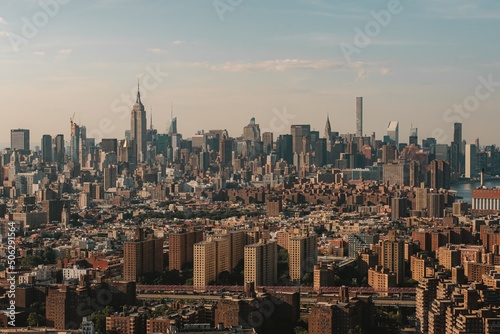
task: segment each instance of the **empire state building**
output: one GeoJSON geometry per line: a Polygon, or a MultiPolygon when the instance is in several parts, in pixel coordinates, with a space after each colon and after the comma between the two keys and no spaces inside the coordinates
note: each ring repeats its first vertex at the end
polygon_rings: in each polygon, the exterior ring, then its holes
{"type": "Polygon", "coordinates": [[[134,150],[134,155],[137,163],[144,162],[146,158],[147,147],[146,144],[146,127],[147,129],[146,112],[144,106],[141,101],[140,95],[139,86],[138,87],[137,98],[132,110],[131,115],[131,139],[133,140],[134,150]]]}

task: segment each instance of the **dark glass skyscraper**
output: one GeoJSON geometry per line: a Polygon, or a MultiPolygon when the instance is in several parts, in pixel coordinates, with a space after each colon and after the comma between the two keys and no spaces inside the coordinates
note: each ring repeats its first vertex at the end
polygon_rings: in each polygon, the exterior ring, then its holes
{"type": "Polygon", "coordinates": [[[16,150],[27,152],[30,150],[30,131],[27,129],[13,129],[15,130],[11,130],[11,149],[16,150]]]}
{"type": "Polygon", "coordinates": [[[52,138],[50,135],[46,134],[42,136],[41,146],[42,152],[42,161],[46,163],[50,163],[53,162],[52,145],[52,138]]]}

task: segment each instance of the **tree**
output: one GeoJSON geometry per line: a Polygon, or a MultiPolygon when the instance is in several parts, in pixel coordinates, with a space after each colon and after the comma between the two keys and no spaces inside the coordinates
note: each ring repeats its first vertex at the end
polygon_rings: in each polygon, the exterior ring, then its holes
{"type": "Polygon", "coordinates": [[[28,326],[34,327],[43,326],[45,325],[46,318],[41,315],[35,312],[31,312],[33,313],[30,313],[27,320],[28,326]]]}

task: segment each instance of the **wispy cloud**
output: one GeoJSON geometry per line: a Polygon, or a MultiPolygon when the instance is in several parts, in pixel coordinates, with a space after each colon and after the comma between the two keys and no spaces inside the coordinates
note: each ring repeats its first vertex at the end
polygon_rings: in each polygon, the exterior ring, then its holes
{"type": "Polygon", "coordinates": [[[33,54],[37,56],[45,56],[45,52],[43,51],[35,51],[33,54]]]}
{"type": "Polygon", "coordinates": [[[73,53],[73,49],[60,49],[59,51],[58,49],[58,54],[61,55],[71,55],[69,54],[73,53]]]}
{"type": "Polygon", "coordinates": [[[9,32],[7,31],[0,31],[0,37],[7,37],[9,36],[9,32]]]}
{"type": "Polygon", "coordinates": [[[310,60],[288,59],[281,60],[272,60],[248,63],[242,62],[227,62],[223,64],[210,66],[210,69],[214,71],[241,72],[261,72],[265,71],[274,72],[283,72],[293,70],[326,70],[344,67],[344,63],[339,61],[331,60],[310,60]]]}
{"type": "Polygon", "coordinates": [[[174,45],[181,45],[186,43],[186,41],[182,40],[176,40],[171,43],[174,45]]]}
{"type": "Polygon", "coordinates": [[[160,48],[149,48],[148,51],[155,54],[165,54],[169,52],[160,48]]]}
{"type": "Polygon", "coordinates": [[[0,25],[6,25],[7,23],[7,21],[2,17],[0,17],[0,25]]]}

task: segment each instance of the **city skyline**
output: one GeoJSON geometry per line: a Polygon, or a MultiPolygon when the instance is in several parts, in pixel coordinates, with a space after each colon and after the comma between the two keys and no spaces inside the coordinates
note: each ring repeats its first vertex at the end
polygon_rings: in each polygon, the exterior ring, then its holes
{"type": "Polygon", "coordinates": [[[162,133],[168,125],[172,102],[179,125],[178,132],[188,137],[202,129],[226,128],[232,136],[238,136],[250,118],[254,116],[262,128],[268,128],[274,116],[273,110],[285,111],[295,117],[275,134],[288,133],[291,124],[311,124],[312,129],[322,130],[328,112],[334,130],[343,133],[355,133],[355,97],[364,96],[364,133],[369,136],[373,130],[381,139],[390,120],[399,120],[401,137],[406,141],[411,125],[419,129],[419,138],[442,136],[441,143],[451,143],[453,121],[464,123],[464,139],[472,143],[480,133],[482,143],[496,143],[494,127],[498,120],[497,106],[500,101],[496,74],[499,65],[494,56],[498,51],[495,20],[500,17],[498,4],[484,1],[474,3],[441,1],[401,2],[388,19],[379,16],[390,10],[388,1],[376,1],[361,5],[335,4],[324,1],[292,1],[285,6],[261,1],[234,2],[232,7],[222,0],[200,4],[188,0],[181,5],[174,2],[144,1],[138,9],[131,1],[93,1],[84,3],[58,0],[57,8],[44,9],[35,1],[5,1],[0,20],[0,51],[3,74],[0,83],[6,105],[21,117],[11,117],[0,124],[0,146],[6,146],[10,129],[29,128],[33,143],[45,133],[69,135],[68,120],[74,112],[77,116],[76,121],[91,130],[100,129],[103,119],[114,129],[103,137],[123,138],[135,97],[136,80],[153,89],[143,89],[143,99],[149,119],[152,107],[155,127],[162,133]],[[39,13],[49,13],[47,22],[36,29],[33,34],[25,37],[27,21],[32,24],[39,13]],[[356,40],[366,27],[376,27],[368,43],[356,46],[356,40]],[[476,95],[479,84],[482,97],[476,107],[469,97],[476,95]],[[454,105],[468,103],[472,111],[455,111],[454,105]],[[136,14],[149,18],[140,25],[128,24],[136,19],[136,14]],[[220,119],[238,119],[221,125],[220,119]],[[93,24],[88,26],[88,17],[92,17],[93,24]]]}

